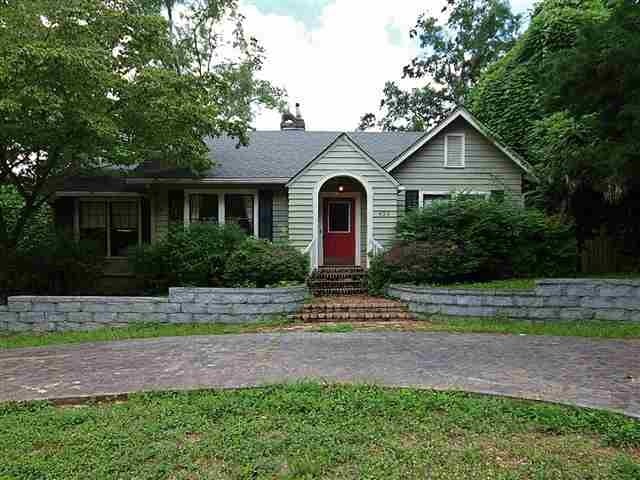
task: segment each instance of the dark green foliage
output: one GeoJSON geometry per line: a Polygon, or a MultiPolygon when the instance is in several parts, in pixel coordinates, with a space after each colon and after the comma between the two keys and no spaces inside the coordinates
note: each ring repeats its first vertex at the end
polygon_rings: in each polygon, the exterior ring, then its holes
{"type": "Polygon", "coordinates": [[[528,197],[531,202],[551,212],[561,212],[573,218],[580,244],[596,235],[605,234],[617,247],[618,253],[628,258],[640,258],[640,249],[636,240],[639,234],[640,148],[640,4],[637,0],[546,0],[537,4],[529,28],[509,54],[488,69],[472,92],[470,106],[475,115],[507,144],[518,151],[534,166],[539,180],[528,197]]]}
{"type": "MultiPolygon", "coordinates": [[[[104,259],[99,256],[94,245],[88,242],[76,242],[63,233],[55,231],[52,219],[52,211],[45,203],[37,209],[31,219],[25,226],[25,234],[20,240],[16,248],[10,251],[6,261],[2,266],[2,272],[9,281],[9,294],[45,294],[49,295],[91,293],[102,273],[104,259]]],[[[7,228],[11,229],[20,218],[19,214],[24,205],[24,201],[13,186],[0,186],[0,209],[7,224],[7,228]]]]}
{"type": "Polygon", "coordinates": [[[236,225],[216,225],[196,224],[186,228],[180,226],[171,228],[167,236],[150,245],[141,247],[134,251],[130,257],[130,263],[134,271],[144,282],[147,288],[154,290],[165,290],[171,286],[221,286],[227,260],[245,239],[245,233],[236,225]]]}
{"type": "Polygon", "coordinates": [[[372,288],[378,291],[383,281],[422,283],[447,283],[466,280],[481,280],[515,277],[551,277],[575,273],[577,262],[577,249],[572,227],[559,217],[550,217],[537,210],[522,208],[510,201],[466,199],[461,196],[454,200],[435,203],[427,207],[410,211],[398,224],[396,245],[382,257],[374,260],[372,288]]]}
{"type": "Polygon", "coordinates": [[[373,259],[368,281],[372,293],[381,294],[385,284],[389,282],[398,283],[436,283],[451,282],[468,278],[479,269],[479,259],[472,255],[466,255],[461,244],[452,241],[439,239],[431,241],[422,240],[418,241],[401,241],[397,243],[386,253],[373,259]]]}
{"type": "Polygon", "coordinates": [[[96,288],[99,280],[102,276],[105,259],[99,247],[88,241],[77,241],[61,233],[51,232],[47,237],[37,242],[30,242],[29,248],[21,249],[12,264],[13,293],[20,293],[54,295],[91,294],[97,293],[96,288]]]}
{"type": "Polygon", "coordinates": [[[225,284],[229,286],[247,286],[256,287],[275,286],[280,283],[297,282],[304,282],[308,273],[308,258],[297,249],[286,244],[279,244],[257,239],[251,237],[246,239],[237,251],[232,254],[227,264],[224,276],[225,284]]]}

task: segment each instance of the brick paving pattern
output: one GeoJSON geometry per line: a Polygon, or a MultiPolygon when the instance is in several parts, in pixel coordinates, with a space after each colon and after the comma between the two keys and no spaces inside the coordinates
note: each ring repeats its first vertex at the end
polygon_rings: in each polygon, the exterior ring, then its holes
{"type": "Polygon", "coordinates": [[[297,332],[293,333],[179,337],[5,350],[0,353],[0,400],[24,400],[66,398],[157,390],[242,387],[309,379],[331,382],[366,382],[392,386],[462,390],[550,401],[613,410],[640,418],[640,340],[597,340],[565,337],[468,334],[385,332],[331,334],[297,332]]]}

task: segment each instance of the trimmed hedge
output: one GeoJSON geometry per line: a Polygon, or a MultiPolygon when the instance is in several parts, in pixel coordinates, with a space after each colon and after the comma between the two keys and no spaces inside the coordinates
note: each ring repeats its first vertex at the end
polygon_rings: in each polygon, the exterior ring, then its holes
{"type": "Polygon", "coordinates": [[[134,272],[143,282],[146,288],[152,291],[165,291],[170,286],[222,286],[227,259],[241,244],[245,239],[245,233],[236,225],[223,225],[195,224],[188,227],[177,226],[171,228],[166,236],[153,244],[143,246],[135,250],[128,259],[134,272]]]}
{"type": "Polygon", "coordinates": [[[308,271],[308,259],[296,249],[285,244],[277,244],[247,236],[237,225],[221,225],[197,224],[186,227],[172,228],[166,237],[153,244],[139,248],[129,257],[132,269],[150,291],[166,291],[170,286],[221,287],[256,287],[273,286],[289,282],[304,282],[308,271]]]}
{"type": "Polygon", "coordinates": [[[396,241],[393,247],[383,255],[373,259],[370,271],[370,290],[378,294],[387,282],[422,283],[447,283],[463,281],[476,281],[518,277],[552,277],[575,274],[577,263],[577,247],[572,226],[560,217],[550,217],[537,210],[523,208],[508,201],[460,198],[445,202],[436,202],[427,207],[411,211],[398,223],[396,241]]]}
{"type": "Polygon", "coordinates": [[[247,238],[237,251],[232,255],[227,264],[224,277],[227,286],[244,287],[259,287],[274,286],[285,283],[303,283],[307,277],[309,264],[307,257],[295,248],[286,244],[270,242],[253,238],[247,238]]]}

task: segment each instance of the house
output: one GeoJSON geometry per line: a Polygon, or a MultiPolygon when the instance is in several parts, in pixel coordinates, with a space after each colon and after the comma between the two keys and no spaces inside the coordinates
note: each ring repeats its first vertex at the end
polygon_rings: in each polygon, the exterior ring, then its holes
{"type": "Polygon", "coordinates": [[[331,132],[307,131],[301,115],[284,114],[280,131],[252,131],[248,147],[238,147],[235,140],[227,137],[207,140],[215,166],[199,177],[186,170],[162,168],[151,163],[141,165],[128,177],[96,177],[72,180],[57,196],[55,208],[58,223],[74,232],[77,238],[88,238],[99,241],[115,269],[130,247],[155,240],[166,234],[169,226],[206,222],[221,223],[236,222],[251,235],[275,241],[287,241],[310,255],[312,267],[324,265],[352,265],[366,267],[369,253],[379,252],[391,243],[398,218],[408,209],[462,192],[468,195],[506,195],[521,199],[523,178],[532,169],[522,158],[495,140],[467,110],[459,108],[438,126],[427,132],[331,132]]]}

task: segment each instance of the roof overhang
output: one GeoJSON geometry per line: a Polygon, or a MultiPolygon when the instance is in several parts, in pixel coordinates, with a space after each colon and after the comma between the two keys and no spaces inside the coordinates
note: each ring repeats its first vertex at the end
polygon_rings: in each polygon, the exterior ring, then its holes
{"type": "Polygon", "coordinates": [[[442,122],[420,138],[412,145],[385,166],[386,171],[391,172],[435,137],[458,118],[463,118],[491,143],[509,158],[525,172],[535,178],[532,166],[519,155],[495,139],[491,134],[486,127],[467,110],[463,107],[459,107],[453,112],[442,122]]]}
{"type": "Polygon", "coordinates": [[[143,178],[130,178],[126,179],[126,184],[189,184],[212,185],[245,184],[286,184],[290,178],[286,177],[258,177],[214,178],[210,177],[200,178],[161,178],[145,177],[143,178]]]}

